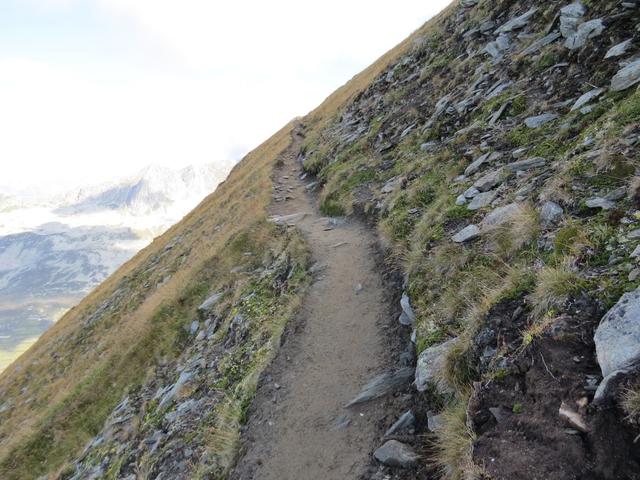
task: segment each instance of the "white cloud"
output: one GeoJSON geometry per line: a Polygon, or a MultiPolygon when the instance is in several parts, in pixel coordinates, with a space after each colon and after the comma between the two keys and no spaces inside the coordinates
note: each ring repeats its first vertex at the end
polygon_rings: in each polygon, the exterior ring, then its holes
{"type": "Polygon", "coordinates": [[[154,53],[147,63],[133,66],[94,59],[95,66],[62,64],[55,60],[34,62],[20,57],[0,60],[0,130],[3,134],[0,150],[4,183],[8,177],[14,183],[87,182],[132,172],[151,162],[176,166],[226,159],[239,151],[256,145],[292,117],[306,113],[343,82],[409,34],[415,28],[446,5],[448,1],[397,0],[394,5],[378,0],[363,2],[326,1],[307,4],[288,0],[219,2],[198,0],[31,0],[47,7],[73,9],[80,1],[92,2],[113,22],[135,28],[138,36],[129,48],[154,53]]]}

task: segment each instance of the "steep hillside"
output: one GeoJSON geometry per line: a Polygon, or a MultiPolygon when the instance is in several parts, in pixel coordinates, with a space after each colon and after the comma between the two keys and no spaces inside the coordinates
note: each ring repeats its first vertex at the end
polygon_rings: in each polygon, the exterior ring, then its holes
{"type": "MultiPolygon", "coordinates": [[[[248,410],[260,373],[274,357],[284,327],[302,302],[312,302],[320,281],[311,282],[314,242],[307,230],[267,222],[269,204],[290,201],[282,189],[292,178],[281,168],[297,156],[324,215],[363,220],[377,232],[385,260],[404,280],[395,312],[410,348],[401,359],[411,365],[375,378],[355,401],[375,438],[351,440],[372,447],[366,478],[637,479],[640,466],[640,381],[636,370],[640,354],[640,265],[640,182],[638,178],[640,138],[640,59],[637,49],[640,2],[633,0],[584,1],[460,0],[347,84],[297,124],[289,125],[242,161],[223,185],[191,214],[107,280],[0,377],[0,478],[203,478],[226,478],[236,461],[241,438],[250,446],[245,459],[273,474],[273,459],[262,461],[258,434],[272,424],[250,416],[245,436],[239,434],[248,412],[262,414],[276,386],[261,384],[255,406],[248,410]],[[390,413],[374,406],[384,394],[401,410],[390,413]]],[[[270,430],[289,437],[274,447],[277,461],[287,455],[312,455],[302,446],[292,452],[280,448],[302,442],[280,423],[270,430]]],[[[305,389],[290,379],[286,402],[305,397],[305,389]]],[[[297,429],[319,427],[301,411],[297,429]]],[[[325,478],[339,478],[336,472],[356,470],[334,464],[325,478]]],[[[233,478],[249,478],[245,463],[241,463],[233,478]]],[[[312,459],[303,456],[291,464],[309,466],[312,459]]],[[[334,380],[351,390],[347,375],[334,380]]],[[[288,352],[277,364],[289,366],[288,352]]],[[[311,467],[298,474],[311,479],[311,467]]],[[[359,428],[345,421],[338,428],[359,428]]],[[[322,375],[323,363],[311,372],[322,375]]]]}
{"type": "Polygon", "coordinates": [[[307,121],[308,140],[302,151],[305,168],[322,180],[322,210],[330,214],[363,215],[376,225],[407,277],[407,294],[416,317],[414,338],[419,355],[415,381],[428,413],[428,455],[446,479],[485,475],[490,478],[638,478],[638,387],[631,376],[600,379],[616,369],[628,370],[638,357],[637,327],[633,321],[634,297],[626,297],[615,315],[627,323],[594,332],[606,310],[638,285],[638,153],[640,98],[636,86],[640,79],[635,33],[640,19],[640,3],[628,2],[470,1],[462,1],[413,42],[413,46],[330,121],[311,115],[307,121]],[[610,351],[624,348],[618,356],[610,351]]]}
{"type": "MultiPolygon", "coordinates": [[[[283,325],[295,309],[306,283],[307,252],[297,233],[284,231],[266,222],[266,210],[270,197],[270,174],[278,154],[290,143],[290,127],[286,127],[237,166],[224,184],[187,217],[126,264],[55,325],[33,347],[0,376],[0,478],[35,478],[45,473],[67,472],[66,462],[78,456],[89,441],[98,433],[115,407],[134,404],[143,411],[140,429],[152,428],[158,417],[153,413],[174,395],[194,395],[207,401],[197,408],[198,418],[180,433],[199,454],[209,451],[193,469],[213,470],[224,467],[234,442],[235,427],[250,396],[258,373],[273,353],[283,325]],[[202,306],[204,300],[217,293],[218,301],[202,306]],[[200,377],[204,369],[209,374],[205,383],[200,377]],[[233,332],[237,339],[230,342],[228,332],[233,332]],[[199,378],[196,386],[190,377],[199,378]]],[[[171,450],[156,453],[157,458],[141,459],[137,468],[154,468],[171,454],[171,450]]],[[[110,464],[109,474],[117,475],[116,464],[110,464]]]]}

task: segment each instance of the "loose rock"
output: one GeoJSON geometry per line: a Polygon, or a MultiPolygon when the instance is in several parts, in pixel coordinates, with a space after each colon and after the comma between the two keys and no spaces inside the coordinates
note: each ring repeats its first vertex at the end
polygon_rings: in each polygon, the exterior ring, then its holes
{"type": "Polygon", "coordinates": [[[529,128],[533,129],[538,128],[546,124],[559,118],[558,114],[548,113],[543,114],[525,119],[525,125],[529,128]]]}
{"type": "Polygon", "coordinates": [[[457,243],[463,243],[467,241],[471,240],[479,236],[480,230],[478,226],[473,224],[466,227],[453,236],[452,240],[457,243]]]}
{"type": "Polygon", "coordinates": [[[401,468],[407,469],[416,467],[420,457],[410,446],[395,440],[389,440],[374,452],[374,457],[380,462],[390,467],[401,468]]]}
{"type": "Polygon", "coordinates": [[[625,294],[620,299],[607,313],[601,321],[595,333],[594,339],[596,347],[597,359],[604,377],[618,370],[624,370],[635,364],[640,358],[640,288],[625,294]]]}
{"type": "Polygon", "coordinates": [[[445,342],[425,349],[419,356],[415,372],[415,384],[418,391],[423,392],[427,389],[429,384],[433,384],[441,393],[446,393],[451,391],[451,387],[444,382],[441,374],[445,366],[446,357],[449,353],[457,344],[459,340],[455,337],[445,342]]]}
{"type": "Polygon", "coordinates": [[[611,90],[615,92],[618,91],[623,91],[640,82],[640,60],[636,60],[618,71],[611,81],[611,90]]]}

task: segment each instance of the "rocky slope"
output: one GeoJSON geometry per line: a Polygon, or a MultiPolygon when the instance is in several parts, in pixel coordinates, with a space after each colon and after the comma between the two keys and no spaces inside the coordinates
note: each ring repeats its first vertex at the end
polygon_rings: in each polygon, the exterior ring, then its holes
{"type": "MultiPolygon", "coordinates": [[[[325,215],[360,217],[379,233],[382,254],[403,279],[395,308],[403,339],[412,346],[405,356],[413,386],[383,375],[364,388],[362,414],[380,414],[368,478],[637,479],[640,459],[639,301],[640,184],[638,180],[640,128],[640,59],[637,46],[640,4],[636,1],[459,0],[302,119],[304,140],[296,152],[325,215]],[[368,408],[384,395],[398,408],[392,415],[368,408]]],[[[309,282],[307,246],[297,230],[267,225],[267,204],[284,200],[270,179],[283,154],[294,147],[289,126],[241,162],[224,185],[188,217],[124,267],[49,332],[0,379],[0,477],[33,478],[46,473],[52,478],[225,478],[236,460],[241,428],[260,373],[275,354],[283,326],[292,316],[309,282]]]]}
{"type": "Polygon", "coordinates": [[[423,406],[415,412],[417,436],[405,440],[417,451],[425,451],[433,466],[418,470],[425,478],[437,471],[445,478],[590,478],[615,479],[638,478],[638,387],[633,375],[639,354],[636,294],[625,296],[598,326],[604,312],[638,286],[638,151],[640,108],[640,65],[635,35],[640,21],[640,3],[627,1],[577,2],[468,1],[456,3],[358,96],[330,120],[311,117],[307,120],[308,141],[301,153],[306,169],[321,179],[323,208],[327,213],[363,215],[376,225],[406,275],[406,294],[401,322],[411,324],[418,356],[415,384],[423,406]]]}

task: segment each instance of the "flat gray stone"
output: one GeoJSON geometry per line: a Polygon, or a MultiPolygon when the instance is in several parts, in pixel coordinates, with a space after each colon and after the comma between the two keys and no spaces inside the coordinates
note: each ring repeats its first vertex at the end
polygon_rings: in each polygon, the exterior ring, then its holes
{"type": "Polygon", "coordinates": [[[386,437],[400,433],[407,432],[413,428],[416,420],[414,415],[411,411],[407,411],[385,432],[384,436],[386,437]]]}
{"type": "Polygon", "coordinates": [[[597,359],[604,378],[618,370],[624,370],[635,365],[640,359],[640,288],[631,292],[624,294],[614,306],[604,316],[595,332],[594,339],[596,347],[597,359]]]}
{"type": "Polygon", "coordinates": [[[456,243],[463,243],[472,240],[480,235],[480,230],[478,226],[473,224],[466,227],[457,233],[452,237],[452,241],[456,243]]]}
{"type": "Polygon", "coordinates": [[[484,48],[484,52],[488,54],[495,60],[500,60],[503,56],[504,52],[508,50],[511,46],[511,42],[507,35],[501,34],[493,41],[488,43],[484,48]]]}
{"type": "Polygon", "coordinates": [[[489,206],[496,196],[496,192],[490,191],[481,193],[474,197],[467,207],[468,210],[473,211],[489,206]]]}
{"type": "Polygon", "coordinates": [[[512,220],[516,216],[522,213],[522,207],[516,203],[512,203],[507,205],[497,208],[489,213],[481,222],[480,226],[483,231],[491,229],[502,225],[512,220]]]}
{"type": "Polygon", "coordinates": [[[529,128],[533,129],[538,128],[542,126],[559,118],[558,114],[550,113],[546,113],[525,119],[525,125],[529,128]]]}
{"type": "Polygon", "coordinates": [[[224,294],[221,292],[216,292],[207,298],[197,309],[202,312],[206,312],[212,309],[220,300],[224,294]]]}
{"type": "Polygon", "coordinates": [[[506,176],[504,169],[500,168],[486,174],[477,180],[472,186],[481,192],[485,192],[490,190],[504,181],[506,176]]]}
{"type": "Polygon", "coordinates": [[[161,410],[168,406],[180,393],[185,385],[193,378],[193,372],[189,371],[183,371],[180,375],[178,379],[164,394],[158,405],[158,410],[161,410]]]}
{"type": "Polygon", "coordinates": [[[565,47],[571,50],[579,49],[585,46],[587,40],[597,37],[604,31],[605,27],[602,19],[595,19],[580,24],[577,28],[576,32],[568,37],[565,42],[565,47]]]}
{"type": "Polygon", "coordinates": [[[488,160],[491,154],[488,152],[474,160],[465,170],[464,173],[465,176],[469,176],[477,172],[483,164],[487,163],[488,160]]]}
{"type": "Polygon", "coordinates": [[[402,183],[402,177],[395,177],[386,182],[386,184],[382,187],[381,192],[381,193],[386,194],[392,193],[400,188],[400,187],[402,183]]]}
{"type": "Polygon", "coordinates": [[[632,45],[633,39],[629,39],[618,44],[610,48],[607,52],[604,58],[606,59],[618,57],[623,55],[627,52],[628,48],[632,45]]]}
{"type": "Polygon", "coordinates": [[[382,397],[408,384],[414,376],[414,370],[410,367],[405,367],[393,372],[388,372],[380,375],[371,380],[353,400],[346,405],[347,408],[356,405],[368,402],[382,397]]]}
{"type": "Polygon", "coordinates": [[[443,427],[445,422],[443,414],[436,414],[430,411],[427,414],[427,424],[428,430],[435,433],[443,427]]]}
{"type": "Polygon", "coordinates": [[[288,215],[276,215],[269,217],[268,221],[275,224],[283,226],[295,226],[299,222],[304,219],[307,215],[306,213],[295,213],[288,215]]]}
{"type": "Polygon", "coordinates": [[[374,457],[383,464],[390,467],[408,469],[416,467],[420,456],[410,446],[395,440],[389,440],[374,452],[374,457]]]}
{"type": "Polygon", "coordinates": [[[611,86],[611,91],[623,91],[640,82],[640,60],[637,60],[620,69],[612,79],[611,86]]]}
{"type": "Polygon", "coordinates": [[[402,325],[407,326],[413,326],[414,324],[404,311],[402,311],[398,318],[398,322],[402,325]]]}
{"type": "Polygon", "coordinates": [[[507,33],[517,29],[519,29],[527,25],[531,18],[535,15],[539,8],[534,7],[529,10],[525,13],[519,16],[508,21],[500,27],[495,31],[496,34],[507,33]]]}
{"type": "Polygon", "coordinates": [[[512,157],[517,160],[525,156],[529,149],[528,147],[523,147],[516,149],[511,152],[512,157]]]}
{"type": "Polygon", "coordinates": [[[542,206],[540,210],[540,220],[543,227],[549,227],[554,225],[560,221],[562,217],[564,212],[562,208],[557,203],[550,201],[546,201],[542,206]]]}
{"type": "Polygon", "coordinates": [[[592,197],[594,198],[587,199],[585,203],[589,208],[599,208],[605,210],[610,210],[616,207],[613,201],[604,198],[598,197],[592,197]]]}
{"type": "Polygon", "coordinates": [[[534,168],[538,168],[544,166],[546,163],[546,159],[539,157],[533,157],[528,159],[513,162],[505,166],[505,168],[513,172],[521,171],[525,171],[534,168]]]}
{"type": "Polygon", "coordinates": [[[560,11],[560,30],[563,37],[568,38],[572,36],[576,33],[578,25],[586,12],[586,8],[579,0],[573,3],[564,7],[560,11]]]}
{"type": "Polygon", "coordinates": [[[603,94],[606,90],[602,88],[596,88],[584,94],[580,97],[578,99],[572,107],[571,110],[572,111],[578,110],[603,94]]]}
{"type": "Polygon", "coordinates": [[[450,386],[446,384],[442,377],[442,373],[445,366],[446,358],[449,352],[455,347],[458,342],[458,338],[453,338],[438,345],[431,346],[423,351],[419,356],[415,371],[415,385],[418,391],[423,392],[427,390],[429,384],[433,384],[440,393],[448,393],[452,390],[450,386]]]}
{"type": "Polygon", "coordinates": [[[463,194],[465,198],[470,199],[472,199],[480,193],[480,192],[481,191],[474,187],[470,187],[470,188],[466,190],[463,194]]]}
{"type": "Polygon", "coordinates": [[[409,325],[414,325],[416,320],[415,314],[411,306],[409,297],[405,291],[401,297],[400,304],[403,312],[409,321],[409,325]]]}
{"type": "Polygon", "coordinates": [[[190,327],[190,331],[189,329],[191,335],[195,334],[198,330],[200,325],[199,321],[195,320],[191,323],[190,327]]]}
{"type": "Polygon", "coordinates": [[[544,37],[539,39],[535,41],[521,52],[523,56],[524,55],[530,55],[535,53],[545,46],[549,45],[559,39],[562,35],[558,32],[552,32],[544,37]]]}
{"type": "Polygon", "coordinates": [[[603,404],[613,397],[615,393],[615,385],[629,373],[630,370],[624,369],[622,370],[616,370],[608,375],[600,382],[594,395],[593,404],[598,405],[603,404]]]}

